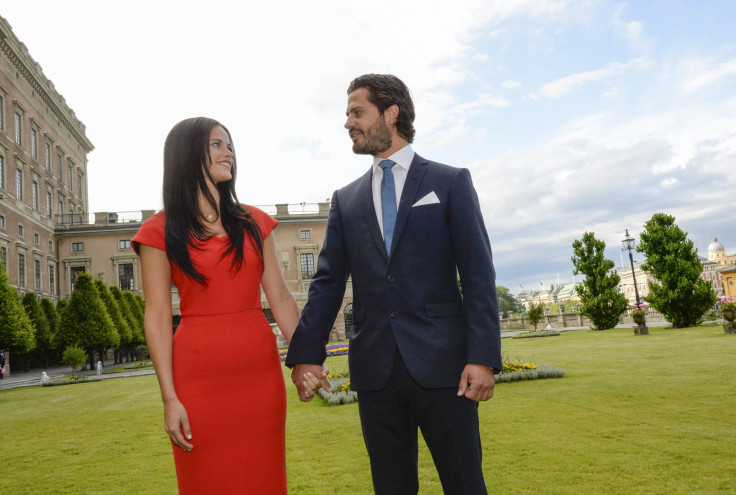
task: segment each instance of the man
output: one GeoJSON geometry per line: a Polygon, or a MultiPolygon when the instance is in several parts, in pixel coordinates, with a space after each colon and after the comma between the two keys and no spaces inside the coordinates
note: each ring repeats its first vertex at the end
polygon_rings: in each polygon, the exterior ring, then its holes
{"type": "Polygon", "coordinates": [[[346,127],[353,142],[354,153],[373,155],[373,166],[365,175],[333,194],[326,235],[303,315],[291,342],[286,362],[293,369],[292,378],[303,400],[310,400],[314,392],[308,383],[318,377],[324,387],[330,388],[321,371],[327,339],[343,299],[347,278],[353,276],[353,320],[349,357],[352,389],[358,392],[359,410],[376,495],[417,493],[419,488],[417,472],[417,432],[420,427],[433,458],[446,494],[485,494],[478,423],[478,402],[493,397],[494,373],[502,369],[498,307],[490,245],[469,171],[426,160],[412,151],[414,107],[407,87],[396,76],[369,74],[357,78],[349,85],[346,127]]]}

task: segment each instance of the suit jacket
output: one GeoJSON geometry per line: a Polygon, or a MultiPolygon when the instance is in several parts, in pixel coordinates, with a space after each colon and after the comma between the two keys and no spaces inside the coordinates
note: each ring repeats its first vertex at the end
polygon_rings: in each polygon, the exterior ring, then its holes
{"type": "Polygon", "coordinates": [[[415,154],[402,192],[389,257],[386,250],[374,207],[371,184],[372,169],[356,181],[335,192],[332,198],[325,238],[302,317],[290,344],[286,364],[290,366],[301,363],[322,364],[326,355],[325,346],[343,299],[348,276],[352,276],[353,299],[353,320],[349,356],[352,389],[359,392],[381,390],[387,382],[397,346],[412,377],[426,388],[457,387],[464,366],[469,363],[485,365],[501,371],[500,328],[491,248],[469,171],[429,161],[415,154]],[[416,202],[434,191],[440,202],[414,206],[416,202]],[[458,273],[461,279],[462,296],[457,281],[458,273]]]}

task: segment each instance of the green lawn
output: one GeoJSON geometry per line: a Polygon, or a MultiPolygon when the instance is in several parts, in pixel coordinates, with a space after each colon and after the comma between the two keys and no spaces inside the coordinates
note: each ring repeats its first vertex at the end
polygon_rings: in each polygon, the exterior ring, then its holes
{"type": "MultiPolygon", "coordinates": [[[[736,494],[736,336],[725,335],[719,325],[679,330],[652,328],[650,336],[634,336],[632,330],[566,332],[558,337],[502,340],[508,359],[555,365],[566,370],[566,378],[497,385],[495,398],[480,407],[486,479],[491,493],[610,494],[736,494]]],[[[176,494],[176,483],[169,441],[162,428],[162,408],[154,375],[59,387],[0,390],[0,494],[176,494]]],[[[369,467],[362,442],[356,404],[327,407],[318,398],[308,404],[299,403],[295,389],[288,380],[287,460],[290,494],[372,494],[369,467]]],[[[420,494],[442,494],[429,454],[420,441],[420,494]]],[[[346,368],[345,356],[328,359],[328,367],[346,368]]]]}

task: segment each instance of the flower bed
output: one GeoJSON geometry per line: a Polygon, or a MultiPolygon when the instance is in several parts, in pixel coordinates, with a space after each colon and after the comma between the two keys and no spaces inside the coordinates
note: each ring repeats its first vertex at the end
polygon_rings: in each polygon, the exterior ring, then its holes
{"type": "Polygon", "coordinates": [[[530,331],[522,332],[519,334],[512,337],[513,339],[526,338],[546,337],[551,336],[559,336],[560,332],[552,330],[544,330],[540,331],[530,331]]]}
{"type": "MultiPolygon", "coordinates": [[[[328,357],[333,356],[345,355],[348,354],[349,348],[349,343],[344,343],[342,344],[336,344],[326,345],[325,347],[328,357]]],[[[287,354],[286,350],[280,351],[281,361],[283,362],[286,358],[287,354]]]]}
{"type": "Polygon", "coordinates": [[[124,369],[128,370],[135,369],[140,369],[152,367],[153,365],[152,361],[141,361],[135,363],[124,366],[124,369]]]}

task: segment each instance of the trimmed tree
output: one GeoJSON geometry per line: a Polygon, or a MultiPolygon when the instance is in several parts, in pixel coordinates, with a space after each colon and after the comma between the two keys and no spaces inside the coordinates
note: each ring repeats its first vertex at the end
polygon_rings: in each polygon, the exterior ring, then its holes
{"type": "Polygon", "coordinates": [[[53,333],[52,333],[44,311],[43,310],[37,296],[34,292],[28,292],[23,296],[22,303],[27,314],[35,330],[35,334],[36,346],[34,352],[43,364],[44,369],[48,367],[50,354],[53,347],[53,333]]]}
{"type": "Polygon", "coordinates": [[[617,291],[621,276],[611,271],[615,266],[614,262],[604,258],[605,241],[596,239],[593,232],[585,232],[581,240],[576,240],[572,243],[573,251],[572,261],[574,266],[574,275],[581,273],[585,276],[584,282],[575,289],[581,300],[581,313],[588,317],[595,329],[600,330],[614,328],[625,310],[627,305],[626,297],[617,291]]]}
{"type": "Polygon", "coordinates": [[[55,304],[50,300],[45,298],[41,300],[40,304],[46,318],[52,337],[53,347],[51,351],[51,362],[61,362],[62,354],[57,342],[56,336],[60,327],[60,319],[55,304]]]}
{"type": "Polygon", "coordinates": [[[72,346],[65,349],[62,356],[62,362],[67,365],[71,367],[72,374],[72,378],[75,378],[74,372],[77,368],[81,368],[85,363],[87,357],[86,352],[81,348],[76,346],[72,346]]]}
{"type": "Polygon", "coordinates": [[[675,217],[657,212],[644,226],[645,230],[641,235],[641,240],[636,249],[646,256],[647,261],[642,265],[642,269],[651,274],[659,283],[649,285],[650,293],[643,299],[663,315],[675,328],[679,328],[697,325],[702,322],[705,312],[716,303],[716,296],[708,283],[700,278],[702,267],[693,243],[687,238],[687,234],[674,223],[675,217]]]}
{"type": "Polygon", "coordinates": [[[133,336],[129,326],[122,314],[118,304],[108,288],[101,279],[96,279],[94,283],[97,290],[117,331],[120,338],[120,344],[115,353],[115,363],[122,363],[122,357],[124,353],[124,349],[127,349],[132,343],[133,336]]]}
{"type": "Polygon", "coordinates": [[[132,338],[130,347],[127,350],[127,356],[129,361],[135,359],[135,348],[139,345],[144,343],[145,341],[144,331],[134,313],[134,311],[130,306],[126,297],[124,297],[123,292],[116,286],[110,286],[109,288],[111,293],[119,306],[123,317],[126,321],[131,331],[132,338]]]}
{"type": "Polygon", "coordinates": [[[88,353],[90,365],[90,369],[94,369],[94,351],[100,352],[101,359],[106,348],[119,346],[120,338],[95,287],[91,275],[82,272],[75,280],[74,287],[68,305],[64,310],[61,316],[61,332],[64,336],[64,342],[70,345],[77,345],[88,353]]]}
{"type": "Polygon", "coordinates": [[[539,323],[544,317],[544,306],[541,302],[534,304],[536,303],[530,301],[526,316],[527,318],[534,327],[535,332],[539,323]]]}
{"type": "Polygon", "coordinates": [[[14,288],[10,285],[8,276],[5,270],[4,264],[0,261],[0,349],[9,351],[14,354],[24,354],[30,352],[35,346],[34,328],[23,307],[14,288]]]}

